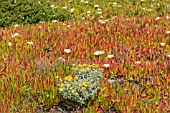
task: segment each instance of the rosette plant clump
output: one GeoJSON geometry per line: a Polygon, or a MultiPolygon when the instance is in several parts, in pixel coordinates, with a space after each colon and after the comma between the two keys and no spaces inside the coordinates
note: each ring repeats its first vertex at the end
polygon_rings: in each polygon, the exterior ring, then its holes
{"type": "Polygon", "coordinates": [[[92,64],[94,65],[79,64],[77,65],[73,65],[72,71],[73,69],[73,75],[66,76],[62,81],[60,78],[58,86],[59,87],[59,91],[64,100],[66,100],[66,102],[74,102],[81,106],[87,104],[88,100],[94,98],[98,92],[98,85],[99,81],[102,77],[102,75],[103,69],[99,68],[98,65],[92,64]]]}

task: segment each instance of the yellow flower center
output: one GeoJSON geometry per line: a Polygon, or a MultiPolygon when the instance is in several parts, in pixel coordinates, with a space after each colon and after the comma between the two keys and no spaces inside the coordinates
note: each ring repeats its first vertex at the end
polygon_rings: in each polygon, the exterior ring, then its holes
{"type": "Polygon", "coordinates": [[[72,93],[76,92],[74,91],[76,90],[71,90],[72,93]]]}
{"type": "Polygon", "coordinates": [[[63,91],[63,88],[58,89],[61,91],[63,91]]]}
{"type": "Polygon", "coordinates": [[[87,87],[89,83],[90,82],[84,82],[83,81],[82,86],[87,87]]]}
{"type": "Polygon", "coordinates": [[[72,86],[70,85],[72,84],[67,84],[68,87],[72,86]]]}
{"type": "Polygon", "coordinates": [[[65,76],[64,80],[71,81],[72,80],[72,76],[70,75],[66,77],[65,76]]]}

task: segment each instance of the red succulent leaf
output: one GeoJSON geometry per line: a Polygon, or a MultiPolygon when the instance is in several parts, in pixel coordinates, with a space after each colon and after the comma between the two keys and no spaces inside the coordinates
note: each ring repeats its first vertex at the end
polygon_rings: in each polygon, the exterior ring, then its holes
{"type": "Polygon", "coordinates": [[[162,102],[159,103],[159,107],[160,109],[164,108],[164,103],[162,102]]]}

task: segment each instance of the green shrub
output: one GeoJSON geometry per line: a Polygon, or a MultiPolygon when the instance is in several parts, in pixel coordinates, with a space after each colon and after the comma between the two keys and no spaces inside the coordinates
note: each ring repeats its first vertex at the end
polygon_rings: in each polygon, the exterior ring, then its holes
{"type": "Polygon", "coordinates": [[[88,65],[84,64],[84,65],[79,64],[78,66],[73,66],[73,68],[72,68],[75,75],[74,76],[70,75],[65,77],[64,80],[65,81],[60,81],[58,87],[59,87],[59,91],[62,97],[70,104],[69,102],[74,103],[75,106],[77,102],[77,105],[86,105],[89,99],[93,99],[97,93],[98,91],[98,85],[99,81],[102,77],[102,75],[103,69],[97,67],[99,66],[95,65],[88,65]]]}
{"type": "Polygon", "coordinates": [[[6,0],[4,1],[0,1],[0,27],[7,27],[12,25],[13,24],[33,24],[38,23],[41,21],[50,21],[55,20],[64,21],[68,19],[71,19],[71,13],[68,11],[61,12],[64,10],[60,9],[60,10],[55,8],[51,8],[50,5],[51,5],[49,1],[45,0],[6,0]]]}
{"type": "Polygon", "coordinates": [[[55,15],[54,19],[57,20],[62,21],[69,20],[73,18],[70,12],[66,10],[58,10],[58,11],[55,15]]]}

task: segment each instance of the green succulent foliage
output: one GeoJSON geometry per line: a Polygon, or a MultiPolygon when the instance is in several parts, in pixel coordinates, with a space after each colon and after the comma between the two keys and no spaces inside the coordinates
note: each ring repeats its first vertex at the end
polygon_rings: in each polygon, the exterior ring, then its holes
{"type": "Polygon", "coordinates": [[[69,11],[65,10],[57,10],[59,11],[55,14],[54,19],[54,20],[58,20],[64,22],[62,21],[69,20],[70,20],[74,18],[74,17],[69,11]]]}
{"type": "Polygon", "coordinates": [[[64,21],[68,19],[71,19],[71,13],[68,11],[64,11],[63,13],[61,9],[59,10],[55,8],[51,8],[50,5],[51,5],[49,1],[45,0],[1,0],[0,3],[0,27],[6,27],[10,26],[14,24],[35,24],[40,22],[41,21],[51,21],[55,19],[55,20],[64,21]]]}

